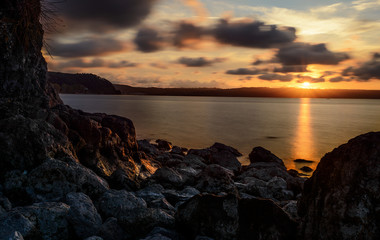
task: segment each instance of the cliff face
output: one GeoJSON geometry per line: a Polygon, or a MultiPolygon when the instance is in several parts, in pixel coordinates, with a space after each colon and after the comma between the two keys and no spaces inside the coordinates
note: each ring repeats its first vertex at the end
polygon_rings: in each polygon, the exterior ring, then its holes
{"type": "Polygon", "coordinates": [[[44,107],[49,106],[53,106],[61,102],[46,80],[46,74],[47,70],[46,63],[41,53],[41,49],[43,41],[43,30],[39,20],[40,13],[41,9],[39,0],[5,0],[1,2],[0,17],[1,21],[0,32],[0,94],[1,98],[7,98],[13,101],[18,101],[44,107]]]}

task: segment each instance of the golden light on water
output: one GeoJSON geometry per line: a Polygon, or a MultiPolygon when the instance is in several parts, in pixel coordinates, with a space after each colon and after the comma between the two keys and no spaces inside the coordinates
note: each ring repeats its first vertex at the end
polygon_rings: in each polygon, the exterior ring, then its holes
{"type": "MultiPolygon", "coordinates": [[[[292,156],[296,159],[315,160],[315,152],[313,138],[314,140],[311,124],[310,102],[310,98],[301,98],[300,101],[299,113],[297,121],[297,127],[294,141],[293,142],[294,144],[292,152],[292,156]]],[[[290,168],[296,168],[295,162],[292,162],[290,168]]],[[[304,164],[297,167],[301,167],[307,164],[304,164]]],[[[315,169],[314,166],[308,166],[315,169]]]]}

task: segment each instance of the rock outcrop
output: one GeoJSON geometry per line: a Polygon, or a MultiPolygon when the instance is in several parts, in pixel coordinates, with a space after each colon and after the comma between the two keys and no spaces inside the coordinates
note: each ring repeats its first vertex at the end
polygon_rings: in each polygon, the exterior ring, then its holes
{"type": "Polygon", "coordinates": [[[300,234],[301,239],[380,239],[380,132],[375,133],[368,133],[355,138],[324,156],[321,160],[316,170],[311,178],[306,181],[302,197],[299,202],[299,214],[302,218],[300,234]]]}

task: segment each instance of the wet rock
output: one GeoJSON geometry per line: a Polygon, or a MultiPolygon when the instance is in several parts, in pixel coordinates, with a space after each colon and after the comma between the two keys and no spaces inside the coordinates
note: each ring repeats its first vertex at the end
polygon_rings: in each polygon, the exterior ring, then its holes
{"type": "Polygon", "coordinates": [[[180,232],[188,239],[193,239],[198,235],[208,236],[217,239],[237,239],[239,225],[238,208],[238,200],[234,195],[230,195],[222,197],[208,194],[198,195],[192,198],[188,201],[180,206],[176,214],[176,224],[180,232]]]}
{"type": "Polygon", "coordinates": [[[304,190],[301,198],[299,202],[299,214],[302,219],[300,231],[300,238],[305,239],[380,239],[380,220],[379,216],[380,202],[380,132],[372,132],[357,137],[326,154],[321,160],[317,168],[310,179],[305,182],[304,190]]]}
{"type": "Polygon", "coordinates": [[[262,147],[254,147],[249,155],[249,158],[251,163],[262,162],[271,162],[276,163],[282,166],[285,166],[282,160],[273,154],[269,151],[262,147]]]}
{"type": "Polygon", "coordinates": [[[68,218],[71,225],[72,225],[77,237],[84,238],[92,236],[96,232],[97,232],[102,223],[102,220],[91,200],[88,196],[83,193],[73,193],[66,194],[66,202],[70,207],[68,218]]]}
{"type": "Polygon", "coordinates": [[[221,166],[216,164],[212,164],[207,166],[199,175],[196,187],[199,191],[204,192],[218,194],[226,193],[230,193],[237,194],[237,190],[232,179],[234,175],[232,171],[221,166]]]}
{"type": "Polygon", "coordinates": [[[157,147],[162,150],[168,151],[171,150],[173,145],[171,145],[173,144],[165,140],[161,139],[157,139],[155,142],[157,143],[157,147]]]}
{"type": "Polygon", "coordinates": [[[109,218],[102,224],[102,225],[97,232],[97,235],[101,237],[105,240],[116,240],[114,239],[120,240],[124,240],[130,238],[130,235],[127,234],[118,223],[117,219],[113,217],[109,218]]]}

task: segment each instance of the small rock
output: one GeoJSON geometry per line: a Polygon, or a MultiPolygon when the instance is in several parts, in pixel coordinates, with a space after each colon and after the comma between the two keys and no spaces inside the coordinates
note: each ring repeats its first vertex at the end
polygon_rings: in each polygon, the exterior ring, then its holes
{"type": "Polygon", "coordinates": [[[262,162],[273,162],[278,164],[282,166],[285,166],[282,160],[269,151],[262,147],[254,147],[249,155],[249,158],[251,163],[262,162]]]}
{"type": "Polygon", "coordinates": [[[167,151],[171,150],[173,145],[171,145],[173,144],[165,140],[161,139],[157,139],[156,141],[158,148],[163,150],[167,151]]]}
{"type": "Polygon", "coordinates": [[[300,168],[301,171],[306,172],[308,173],[313,171],[313,169],[307,166],[304,166],[300,168]]]}

